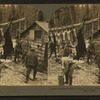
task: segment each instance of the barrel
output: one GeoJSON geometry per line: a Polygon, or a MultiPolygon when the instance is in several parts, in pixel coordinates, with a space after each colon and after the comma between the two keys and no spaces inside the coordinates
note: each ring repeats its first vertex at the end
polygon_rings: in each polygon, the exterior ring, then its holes
{"type": "Polygon", "coordinates": [[[58,82],[59,86],[64,86],[64,79],[63,75],[59,75],[61,76],[58,76],[58,82]]]}

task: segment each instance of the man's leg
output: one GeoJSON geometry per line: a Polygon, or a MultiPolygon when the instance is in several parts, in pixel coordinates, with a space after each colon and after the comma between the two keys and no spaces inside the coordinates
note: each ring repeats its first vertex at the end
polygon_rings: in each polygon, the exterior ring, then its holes
{"type": "Polygon", "coordinates": [[[72,85],[72,75],[70,75],[69,78],[69,85],[72,85]]]}
{"type": "Polygon", "coordinates": [[[31,68],[27,67],[26,76],[26,83],[28,83],[29,76],[31,71],[31,68]]]}
{"type": "Polygon", "coordinates": [[[19,52],[17,55],[18,61],[19,63],[19,52]]]}
{"type": "Polygon", "coordinates": [[[53,51],[52,49],[49,57],[49,60],[51,56],[53,52],[53,51]]]}
{"type": "Polygon", "coordinates": [[[65,82],[67,85],[68,83],[68,70],[65,74],[66,81],[65,82]]]}
{"type": "Polygon", "coordinates": [[[70,67],[69,70],[68,76],[69,80],[69,85],[72,85],[72,81],[73,77],[72,77],[76,64],[72,63],[68,66],[70,67]]]}
{"type": "Polygon", "coordinates": [[[92,63],[92,52],[90,55],[90,63],[92,63]]]}
{"type": "Polygon", "coordinates": [[[34,70],[33,76],[33,80],[36,79],[37,67],[34,67],[33,71],[34,70]]]}
{"type": "Polygon", "coordinates": [[[89,65],[90,54],[88,52],[87,57],[87,62],[89,65]]]}
{"type": "Polygon", "coordinates": [[[60,44],[58,44],[58,51],[59,53],[60,45],[60,44]]]}
{"type": "Polygon", "coordinates": [[[54,50],[55,56],[56,59],[56,46],[54,50]]]}
{"type": "Polygon", "coordinates": [[[15,56],[14,61],[16,63],[17,54],[15,52],[15,56]]]}

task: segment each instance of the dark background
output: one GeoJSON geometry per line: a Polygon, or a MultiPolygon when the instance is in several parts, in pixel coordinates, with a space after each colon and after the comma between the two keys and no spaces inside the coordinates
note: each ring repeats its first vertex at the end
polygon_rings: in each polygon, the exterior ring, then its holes
{"type": "Polygon", "coordinates": [[[6,3],[6,4],[10,3],[21,4],[19,3],[24,4],[65,4],[63,3],[70,4],[75,3],[75,4],[79,3],[77,4],[82,3],[96,3],[96,4],[100,3],[100,0],[0,0],[0,3],[6,3]]]}
{"type": "Polygon", "coordinates": [[[43,96],[39,97],[40,96],[37,97],[0,97],[0,100],[100,100],[100,97],[91,97],[93,96],[86,97],[78,96],[80,97],[74,96],[70,97],[70,96],[65,97],[64,95],[63,97],[61,96],[56,97],[58,96],[48,96],[50,97],[46,96],[47,97],[43,96]]]}

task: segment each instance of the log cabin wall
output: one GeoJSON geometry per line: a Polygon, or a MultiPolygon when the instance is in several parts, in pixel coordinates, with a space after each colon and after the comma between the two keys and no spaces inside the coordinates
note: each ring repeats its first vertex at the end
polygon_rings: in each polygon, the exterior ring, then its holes
{"type": "Polygon", "coordinates": [[[23,44],[23,50],[27,51],[25,52],[29,51],[30,47],[28,46],[31,45],[31,47],[34,47],[36,52],[38,56],[39,64],[40,66],[37,68],[40,70],[47,70],[47,66],[46,65],[48,64],[44,64],[48,61],[45,62],[45,56],[46,48],[46,44],[48,41],[48,33],[43,29],[36,24],[36,25],[31,28],[26,34],[28,34],[26,36],[22,38],[23,44]]]}

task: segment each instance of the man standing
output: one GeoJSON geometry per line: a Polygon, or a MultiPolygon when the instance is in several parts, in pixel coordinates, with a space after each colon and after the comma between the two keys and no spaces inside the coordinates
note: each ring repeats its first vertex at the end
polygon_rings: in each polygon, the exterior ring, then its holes
{"type": "Polygon", "coordinates": [[[53,54],[54,51],[55,55],[55,59],[56,57],[56,46],[54,42],[52,41],[50,41],[50,47],[49,45],[50,51],[50,53],[49,60],[52,54],[53,54]]]}
{"type": "Polygon", "coordinates": [[[33,79],[34,81],[37,71],[38,59],[36,54],[35,49],[32,48],[28,54],[27,53],[26,60],[26,65],[27,69],[26,74],[26,81],[24,82],[28,83],[29,76],[32,69],[34,70],[33,77],[33,79]]]}
{"type": "Polygon", "coordinates": [[[22,50],[21,41],[16,40],[18,41],[16,41],[15,52],[14,50],[15,56],[14,61],[16,64],[16,60],[18,57],[18,63],[19,61],[19,56],[22,50]]]}
{"type": "Polygon", "coordinates": [[[62,60],[62,67],[63,73],[65,76],[65,80],[66,78],[65,84],[67,84],[72,85],[73,79],[74,68],[75,69],[79,68],[81,67],[77,64],[84,63],[76,60],[73,60],[73,58],[67,57],[62,57],[61,62],[62,60]]]}
{"type": "Polygon", "coordinates": [[[88,55],[87,59],[87,63],[90,64],[89,60],[89,58],[92,63],[92,55],[94,55],[95,51],[95,49],[94,44],[90,41],[89,40],[89,45],[87,49],[87,57],[88,55]]]}
{"type": "Polygon", "coordinates": [[[73,64],[73,59],[72,59],[68,57],[64,57],[60,60],[62,60],[62,68],[65,75],[65,80],[66,78],[65,84],[73,85],[72,84],[72,76],[74,68],[71,68],[74,63],[73,64]]]}

